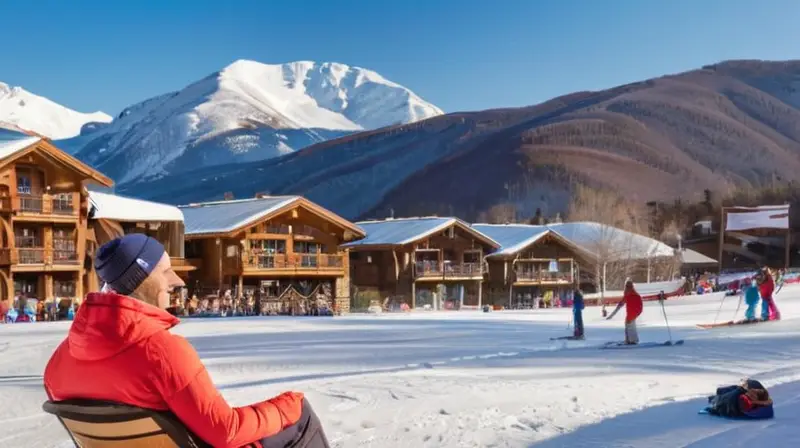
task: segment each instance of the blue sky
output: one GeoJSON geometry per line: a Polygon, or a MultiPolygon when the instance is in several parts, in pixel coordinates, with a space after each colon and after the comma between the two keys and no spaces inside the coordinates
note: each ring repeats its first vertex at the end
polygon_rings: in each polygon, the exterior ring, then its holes
{"type": "Polygon", "coordinates": [[[87,0],[0,0],[2,56],[0,60],[0,81],[16,85],[80,111],[102,110],[113,115],[127,106],[147,98],[181,88],[216,71],[235,60],[245,58],[273,64],[297,60],[335,61],[375,70],[449,112],[534,104],[571,91],[600,89],[733,58],[800,59],[800,0],[413,0],[261,1],[143,0],[131,2],[87,0]]]}

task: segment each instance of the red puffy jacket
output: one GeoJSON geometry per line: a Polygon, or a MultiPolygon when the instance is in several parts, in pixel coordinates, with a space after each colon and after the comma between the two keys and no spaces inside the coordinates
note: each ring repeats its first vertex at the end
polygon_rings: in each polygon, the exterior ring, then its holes
{"type": "Polygon", "coordinates": [[[165,311],[134,299],[112,293],[90,294],[80,308],[67,337],[58,347],[47,365],[44,376],[45,389],[50,398],[57,401],[79,398],[118,402],[149,409],[171,411],[193,432],[214,447],[240,447],[273,435],[297,422],[301,415],[303,394],[287,392],[270,400],[243,407],[231,408],[214,386],[196,351],[184,338],[171,334],[168,330],[178,324],[179,320],[165,311]]]}
{"type": "Polygon", "coordinates": [[[767,271],[764,274],[764,279],[759,286],[760,293],[762,298],[767,299],[771,299],[772,295],[774,291],[774,281],[771,275],[767,271]]]}
{"type": "Polygon", "coordinates": [[[626,308],[626,322],[630,322],[634,320],[639,317],[643,310],[643,302],[641,296],[633,289],[625,290],[623,298],[626,308]]]}

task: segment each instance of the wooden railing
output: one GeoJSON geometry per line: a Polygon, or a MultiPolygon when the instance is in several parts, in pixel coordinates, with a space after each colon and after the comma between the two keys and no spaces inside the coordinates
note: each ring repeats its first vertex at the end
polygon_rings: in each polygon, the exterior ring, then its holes
{"type": "Polygon", "coordinates": [[[482,277],[485,271],[485,266],[481,263],[476,262],[468,263],[459,263],[447,262],[441,263],[438,261],[417,261],[414,266],[414,278],[461,278],[482,277]]]}
{"type": "MultiPolygon", "coordinates": [[[[20,247],[13,249],[4,249],[9,255],[9,264],[24,265],[78,265],[79,261],[77,252],[73,250],[56,250],[39,247],[20,247]]],[[[2,252],[0,252],[0,258],[2,258],[2,252]]]]}
{"type": "Polygon", "coordinates": [[[285,269],[314,271],[315,270],[336,270],[344,268],[343,256],[338,254],[292,254],[294,255],[276,254],[271,255],[263,254],[250,254],[246,256],[246,263],[243,264],[244,269],[248,269],[267,270],[272,269],[281,270],[285,269]]]}
{"type": "Polygon", "coordinates": [[[186,270],[186,268],[197,269],[201,267],[202,263],[202,259],[196,258],[188,258],[174,257],[170,257],[171,266],[180,270],[186,270]]]}
{"type": "Polygon", "coordinates": [[[561,283],[573,283],[573,275],[569,272],[556,272],[544,271],[522,270],[516,270],[516,280],[524,282],[561,283]]]}
{"type": "Polygon", "coordinates": [[[11,209],[17,212],[50,215],[77,216],[79,207],[75,202],[76,195],[70,194],[65,196],[55,195],[33,195],[21,194],[1,199],[9,199],[11,209]]]}

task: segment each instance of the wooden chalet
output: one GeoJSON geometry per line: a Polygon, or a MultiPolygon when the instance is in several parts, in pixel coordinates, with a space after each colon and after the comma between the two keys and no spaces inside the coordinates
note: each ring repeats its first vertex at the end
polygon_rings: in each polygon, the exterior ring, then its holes
{"type": "MultiPolygon", "coordinates": [[[[364,296],[379,300],[385,307],[392,301],[394,306],[400,306],[404,303],[412,308],[459,309],[466,307],[480,307],[482,303],[482,285],[487,268],[485,255],[501,247],[499,243],[456,218],[438,217],[423,217],[361,222],[357,223],[367,234],[366,238],[342,245],[350,250],[351,270],[355,288],[362,293],[372,291],[364,296]]],[[[360,309],[370,303],[358,303],[360,309]]]]}
{"type": "Polygon", "coordinates": [[[87,248],[88,183],[109,187],[113,185],[112,180],[57,148],[48,139],[0,129],[0,243],[0,299],[12,301],[18,291],[28,298],[49,301],[60,299],[69,300],[82,297],[89,286],[91,269],[87,268],[86,259],[91,258],[87,248]]]}
{"type": "MultiPolygon", "coordinates": [[[[199,260],[185,259],[184,254],[184,230],[183,214],[179,208],[175,206],[137,199],[96,191],[89,191],[89,223],[87,247],[87,253],[93,254],[99,246],[118,237],[132,233],[142,233],[152,237],[162,243],[170,257],[173,270],[187,282],[189,273],[198,268],[199,260]]],[[[96,276],[92,276],[89,291],[97,291],[100,286],[96,276]]]]}
{"type": "Polygon", "coordinates": [[[199,203],[180,207],[184,216],[186,247],[186,258],[199,260],[199,269],[190,272],[188,285],[191,294],[221,296],[229,289],[235,297],[254,297],[259,299],[262,313],[307,314],[314,307],[333,305],[336,310],[348,311],[350,302],[350,275],[347,251],[339,248],[342,243],[365,237],[364,231],[354,224],[304,198],[297,196],[261,196],[250,199],[199,203]]]}
{"type": "Polygon", "coordinates": [[[499,250],[487,256],[489,271],[487,282],[488,296],[487,302],[495,307],[526,308],[539,306],[533,302],[540,299],[551,304],[554,300],[570,298],[574,289],[580,282],[580,267],[590,265],[589,258],[583,250],[557,233],[544,226],[517,224],[500,225],[484,224],[474,224],[473,228],[491,237],[502,245],[499,250]]]}
{"type": "Polygon", "coordinates": [[[487,257],[490,269],[489,280],[490,299],[495,306],[531,307],[537,299],[569,299],[575,287],[579,287],[585,292],[599,292],[597,285],[606,290],[621,289],[625,279],[629,278],[638,283],[647,283],[670,279],[679,273],[680,258],[674,249],[652,238],[593,222],[551,223],[545,226],[517,224],[498,225],[474,224],[474,228],[501,243],[501,249],[487,257]]]}

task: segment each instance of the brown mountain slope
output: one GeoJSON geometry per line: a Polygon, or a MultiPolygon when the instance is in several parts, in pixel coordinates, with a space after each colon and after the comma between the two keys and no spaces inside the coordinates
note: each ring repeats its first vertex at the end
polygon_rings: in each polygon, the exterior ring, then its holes
{"type": "Polygon", "coordinates": [[[772,179],[773,173],[785,180],[796,179],[800,170],[800,62],[730,61],[696,70],[597,92],[582,92],[561,97],[533,107],[451,114],[408,125],[352,135],[313,146],[286,157],[262,162],[222,167],[128,188],[130,193],[175,203],[218,198],[227,190],[242,198],[260,192],[302,194],[350,218],[412,215],[429,213],[454,214],[471,220],[498,203],[513,203],[522,216],[531,216],[538,207],[548,214],[566,210],[574,183],[611,188],[637,201],[700,196],[703,189],[725,190],[735,186],[759,184],[772,179]]]}

